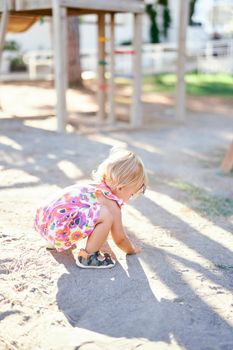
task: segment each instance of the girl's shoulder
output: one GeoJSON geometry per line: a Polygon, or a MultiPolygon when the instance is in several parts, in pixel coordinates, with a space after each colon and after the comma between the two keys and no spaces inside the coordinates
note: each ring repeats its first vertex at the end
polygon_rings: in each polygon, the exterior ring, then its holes
{"type": "Polygon", "coordinates": [[[111,189],[104,183],[97,183],[99,184],[94,184],[96,193],[101,192],[107,199],[115,201],[118,205],[121,208],[124,203],[124,201],[111,192],[111,189]]]}

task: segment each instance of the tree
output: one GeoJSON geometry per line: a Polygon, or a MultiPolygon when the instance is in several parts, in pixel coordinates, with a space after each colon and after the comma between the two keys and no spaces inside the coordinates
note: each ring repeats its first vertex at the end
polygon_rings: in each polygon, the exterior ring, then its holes
{"type": "Polygon", "coordinates": [[[168,32],[169,27],[170,27],[171,20],[170,11],[168,5],[168,0],[163,0],[162,3],[161,2],[161,0],[160,1],[160,3],[163,5],[163,32],[164,38],[167,38],[168,32]]]}
{"type": "Polygon", "coordinates": [[[168,0],[159,0],[154,4],[147,4],[146,7],[146,11],[150,19],[150,42],[153,43],[159,43],[160,41],[160,34],[161,32],[165,39],[166,37],[167,39],[168,31],[171,21],[170,11],[168,5],[168,0]],[[163,8],[162,16],[163,16],[162,24],[162,28],[159,29],[157,23],[157,5],[161,5],[163,8]]]}
{"type": "Polygon", "coordinates": [[[189,24],[190,26],[194,25],[195,22],[193,22],[192,17],[195,11],[196,0],[191,0],[189,6],[189,24]]]}
{"type": "Polygon", "coordinates": [[[146,7],[146,11],[150,19],[150,42],[153,43],[158,43],[160,42],[159,37],[159,30],[157,25],[156,16],[157,18],[157,13],[154,6],[151,4],[147,4],[146,7]]]}
{"type": "Polygon", "coordinates": [[[82,85],[81,70],[80,48],[80,40],[79,25],[79,21],[78,17],[73,17],[73,16],[68,18],[68,72],[68,76],[69,86],[77,86],[75,87],[82,85]]]}

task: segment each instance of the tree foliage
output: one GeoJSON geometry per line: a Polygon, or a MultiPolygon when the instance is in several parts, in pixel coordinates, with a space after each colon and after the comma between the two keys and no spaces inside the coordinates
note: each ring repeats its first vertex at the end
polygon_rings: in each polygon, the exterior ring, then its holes
{"type": "Polygon", "coordinates": [[[192,17],[195,11],[196,0],[191,0],[189,6],[189,25],[193,25],[194,23],[192,19],[192,17]]]}
{"type": "Polygon", "coordinates": [[[9,51],[18,51],[20,50],[20,46],[16,41],[12,40],[8,41],[6,41],[4,46],[4,50],[9,51]]]}
{"type": "Polygon", "coordinates": [[[148,15],[150,19],[150,42],[153,43],[158,43],[162,40],[160,40],[160,35],[162,34],[164,38],[167,38],[168,32],[169,26],[170,28],[171,20],[170,11],[168,5],[168,0],[159,0],[154,4],[147,4],[146,7],[146,12],[148,15]],[[163,17],[162,24],[162,28],[159,28],[157,22],[157,6],[159,5],[163,7],[163,11],[162,13],[163,17]]]}
{"type": "Polygon", "coordinates": [[[166,3],[163,8],[163,34],[165,38],[167,38],[168,32],[169,27],[170,27],[171,22],[170,9],[169,11],[167,0],[163,2],[167,2],[166,3]]]}
{"type": "Polygon", "coordinates": [[[158,43],[160,42],[159,37],[159,31],[157,23],[157,13],[153,5],[151,4],[147,4],[146,7],[146,11],[150,19],[150,42],[153,43],[158,43]]]}

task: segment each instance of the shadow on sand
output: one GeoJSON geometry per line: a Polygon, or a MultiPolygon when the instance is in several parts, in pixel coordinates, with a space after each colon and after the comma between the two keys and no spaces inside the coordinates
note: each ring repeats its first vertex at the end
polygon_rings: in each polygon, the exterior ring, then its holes
{"type": "Polygon", "coordinates": [[[170,342],[169,333],[169,324],[165,316],[168,311],[172,306],[172,302],[168,300],[164,300],[158,301],[151,290],[147,278],[137,257],[133,256],[127,257],[127,269],[123,268],[119,262],[115,268],[107,270],[84,270],[77,268],[72,252],[60,255],[57,253],[52,253],[56,260],[62,262],[66,266],[68,273],[63,274],[58,281],[57,303],[59,308],[65,315],[72,326],[87,329],[99,333],[118,338],[122,337],[131,338],[145,338],[151,340],[170,342]]]}
{"type": "MultiPolygon", "coordinates": [[[[201,276],[219,285],[219,294],[222,286],[231,291],[231,286],[220,274],[216,274],[209,269],[194,261],[188,256],[184,258],[176,254],[165,251],[158,245],[143,241],[143,254],[126,257],[126,262],[120,261],[115,268],[108,270],[84,270],[77,268],[72,251],[63,254],[53,253],[54,258],[65,266],[68,271],[59,278],[58,282],[57,305],[72,326],[85,329],[117,338],[142,338],[156,342],[164,342],[170,345],[173,340],[178,345],[187,350],[233,350],[233,330],[230,324],[220,313],[203,300],[202,296],[185,280],[182,271],[177,270],[173,262],[176,261],[184,266],[184,270],[193,269],[201,276]],[[161,295],[165,293],[159,290],[161,283],[175,296],[168,299],[155,297],[161,295]],[[147,274],[143,269],[147,266],[147,274]]],[[[188,236],[177,232],[174,236],[213,262],[213,257],[207,247],[211,250],[220,249],[229,257],[229,252],[217,243],[205,237],[199,232],[192,229],[185,223],[167,213],[163,209],[158,207],[156,212],[164,218],[168,217],[166,221],[155,219],[158,225],[165,226],[168,231],[170,222],[171,227],[178,223],[183,232],[189,232],[188,236]],[[195,240],[199,235],[199,244],[195,244],[195,240]]],[[[145,197],[145,205],[156,206],[145,197]]],[[[132,240],[138,240],[131,232],[132,240]]],[[[141,209],[142,214],[147,214],[141,209]]],[[[151,224],[155,224],[154,219],[151,224]]]]}

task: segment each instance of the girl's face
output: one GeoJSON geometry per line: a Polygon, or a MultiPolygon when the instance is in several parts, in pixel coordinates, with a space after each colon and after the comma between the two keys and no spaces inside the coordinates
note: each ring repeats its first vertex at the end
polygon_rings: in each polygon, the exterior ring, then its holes
{"type": "Polygon", "coordinates": [[[139,187],[135,185],[129,186],[124,186],[117,189],[116,194],[117,196],[125,202],[127,202],[132,198],[136,197],[136,196],[144,193],[145,191],[145,185],[143,184],[139,189],[139,187]]]}

